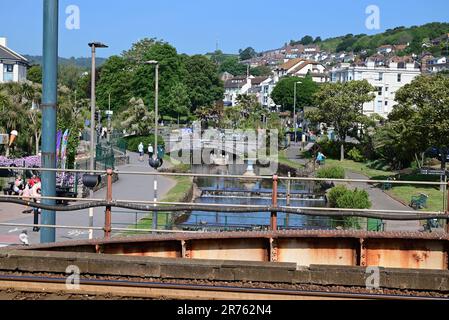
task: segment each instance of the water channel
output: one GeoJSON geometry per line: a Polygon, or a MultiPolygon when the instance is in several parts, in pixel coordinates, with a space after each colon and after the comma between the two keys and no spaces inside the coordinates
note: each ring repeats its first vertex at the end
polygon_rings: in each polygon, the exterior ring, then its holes
{"type": "MultiPolygon", "coordinates": [[[[261,180],[243,179],[209,178],[199,177],[194,181],[202,193],[200,197],[196,199],[196,203],[214,204],[255,205],[262,206],[271,205],[272,199],[272,180],[261,180]]],[[[268,230],[270,223],[270,213],[266,212],[243,213],[201,212],[194,211],[187,214],[176,222],[176,227],[186,230],[221,230],[225,231],[262,230],[268,230]]],[[[290,207],[322,207],[326,205],[324,196],[314,193],[315,186],[313,182],[291,182],[290,191],[291,196],[290,207]]],[[[313,217],[290,214],[278,213],[278,225],[280,229],[329,229],[331,225],[331,219],[324,217],[313,217]]],[[[234,164],[226,166],[198,165],[192,167],[192,172],[200,174],[239,175],[245,174],[248,170],[248,163],[243,164],[234,164]]],[[[280,181],[278,186],[279,196],[278,202],[280,206],[287,206],[287,181],[280,181]]],[[[264,168],[254,165],[254,173],[259,176],[264,168]]],[[[287,172],[283,172],[279,175],[287,176],[287,172]]]]}

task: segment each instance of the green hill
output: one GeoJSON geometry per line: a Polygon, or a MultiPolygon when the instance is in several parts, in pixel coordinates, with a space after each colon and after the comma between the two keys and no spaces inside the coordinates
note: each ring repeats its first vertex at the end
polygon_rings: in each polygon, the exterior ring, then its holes
{"type": "MultiPolygon", "coordinates": [[[[322,49],[332,52],[352,51],[357,52],[364,50],[374,50],[383,45],[388,45],[411,44],[403,53],[410,54],[412,53],[419,54],[423,53],[423,44],[428,43],[433,39],[437,38],[449,32],[449,23],[439,23],[435,22],[419,26],[414,26],[407,28],[403,26],[387,30],[386,32],[374,35],[361,34],[357,35],[349,34],[344,36],[326,39],[318,43],[322,49]]],[[[441,44],[443,45],[427,49],[437,56],[443,54],[448,55],[446,44],[441,44]]],[[[292,41],[292,43],[300,43],[300,41],[292,41]]]]}
{"type": "MultiPolygon", "coordinates": [[[[85,69],[89,69],[91,66],[91,58],[73,58],[75,57],[67,58],[61,58],[60,56],[59,60],[59,64],[62,65],[73,65],[77,67],[85,69]]],[[[42,56],[35,56],[25,55],[23,56],[29,60],[31,64],[42,65],[42,56]]],[[[106,60],[105,58],[100,58],[96,57],[96,63],[97,67],[102,65],[106,60]]]]}

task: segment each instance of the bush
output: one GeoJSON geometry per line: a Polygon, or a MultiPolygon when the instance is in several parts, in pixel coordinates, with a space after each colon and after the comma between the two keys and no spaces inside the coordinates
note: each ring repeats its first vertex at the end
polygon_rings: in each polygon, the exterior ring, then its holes
{"type": "Polygon", "coordinates": [[[350,192],[349,191],[345,185],[340,185],[331,189],[328,196],[329,203],[332,208],[336,208],[338,199],[348,192],[350,192]]]}
{"type": "Polygon", "coordinates": [[[333,188],[330,192],[328,197],[330,206],[334,208],[355,209],[367,209],[371,208],[372,204],[369,198],[369,194],[364,190],[359,190],[357,189],[353,190],[349,190],[345,185],[341,185],[333,188]]]}
{"type": "MultiPolygon", "coordinates": [[[[126,146],[126,149],[132,152],[138,152],[138,147],[141,142],[144,144],[145,148],[144,147],[145,153],[147,149],[149,144],[155,145],[154,144],[154,135],[144,136],[146,137],[138,136],[134,136],[123,138],[124,143],[120,143],[126,146]]],[[[165,142],[161,136],[159,136],[158,140],[158,144],[162,146],[165,146],[165,142]]]]}
{"type": "Polygon", "coordinates": [[[335,166],[331,167],[326,167],[318,170],[317,173],[317,178],[324,179],[344,179],[345,177],[345,172],[344,168],[335,166]]]}
{"type": "Polygon", "coordinates": [[[355,148],[352,148],[348,153],[348,157],[356,162],[364,162],[366,160],[364,156],[362,154],[359,149],[355,148]]]}
{"type": "MultiPolygon", "coordinates": [[[[336,141],[324,140],[319,142],[320,148],[321,148],[321,152],[327,157],[333,159],[340,159],[341,155],[341,147],[340,143],[336,141]]],[[[353,143],[346,143],[345,146],[345,157],[349,156],[348,155],[348,151],[356,147],[357,146],[353,143]]]]}

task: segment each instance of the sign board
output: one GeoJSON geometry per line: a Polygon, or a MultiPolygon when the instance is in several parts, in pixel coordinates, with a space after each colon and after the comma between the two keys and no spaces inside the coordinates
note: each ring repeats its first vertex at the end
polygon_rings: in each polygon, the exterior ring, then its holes
{"type": "Polygon", "coordinates": [[[445,170],[426,169],[422,169],[421,172],[421,174],[426,175],[436,175],[440,176],[448,174],[447,173],[447,171],[445,170]]]}
{"type": "Polygon", "coordinates": [[[0,145],[5,145],[9,144],[9,135],[5,134],[0,134],[0,145]]]}
{"type": "Polygon", "coordinates": [[[110,110],[106,111],[105,110],[105,114],[111,116],[115,113],[112,111],[108,111],[110,110]]]}

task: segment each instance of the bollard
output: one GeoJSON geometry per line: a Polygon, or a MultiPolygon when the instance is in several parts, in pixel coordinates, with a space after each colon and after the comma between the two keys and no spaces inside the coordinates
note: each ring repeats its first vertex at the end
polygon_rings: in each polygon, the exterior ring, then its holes
{"type": "MultiPolygon", "coordinates": [[[[109,205],[107,207],[106,205],[105,215],[104,239],[110,239],[111,235],[112,227],[112,217],[111,206],[109,205]]],[[[112,180],[113,170],[108,168],[107,173],[107,202],[110,203],[112,202],[112,180]]]]}
{"type": "MultiPolygon", "coordinates": [[[[279,176],[275,175],[273,177],[273,182],[272,201],[272,206],[273,208],[277,208],[278,204],[278,177],[279,176]]],[[[273,231],[277,231],[277,211],[272,211],[271,214],[271,224],[270,222],[271,230],[273,231]]]]}

